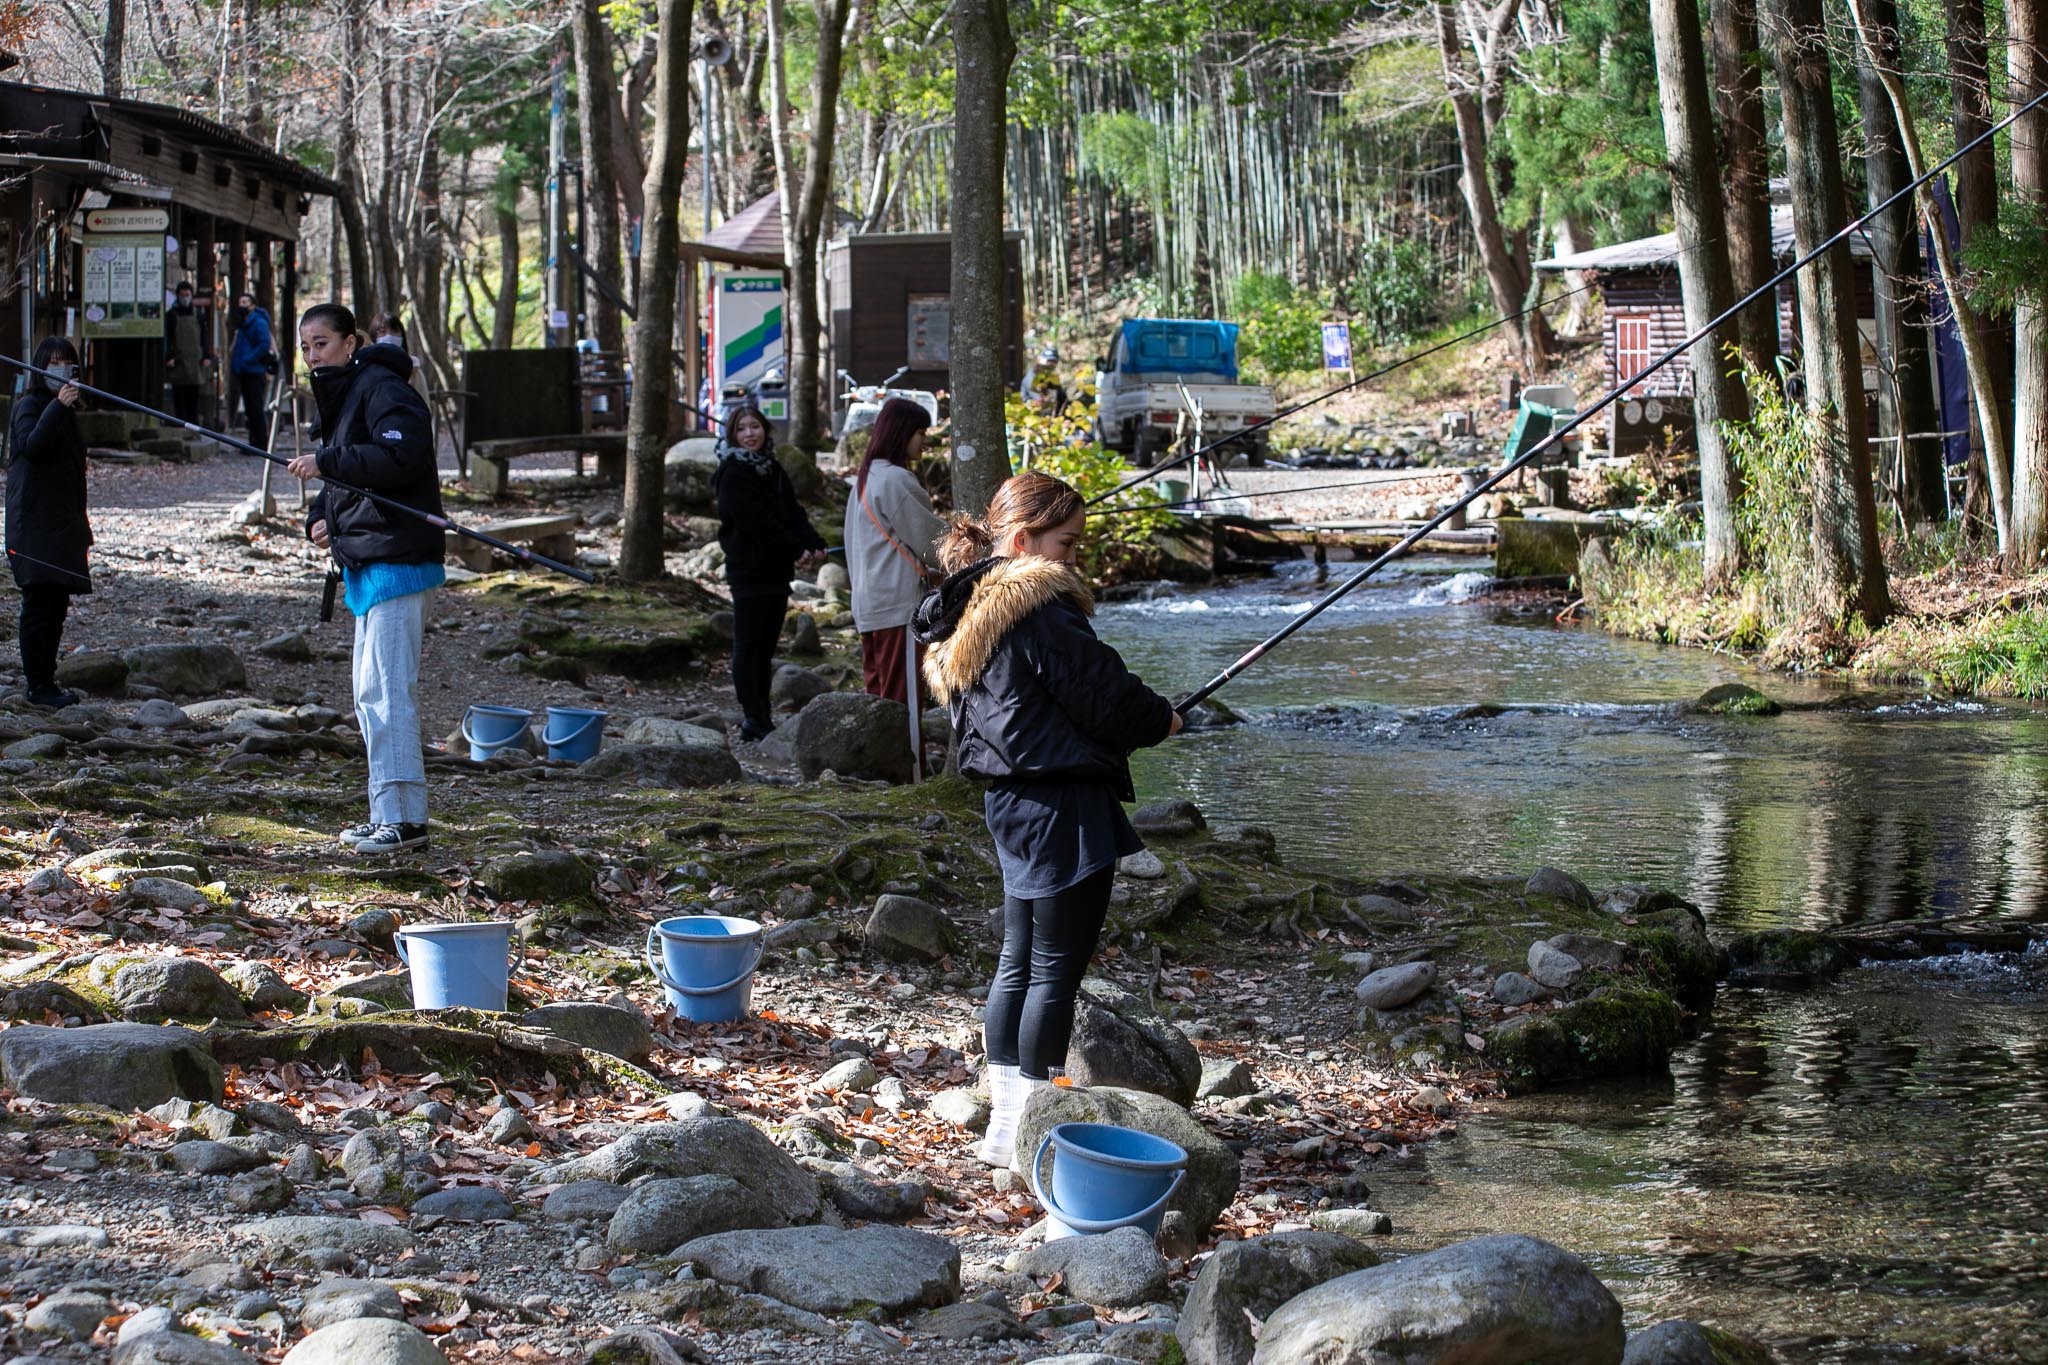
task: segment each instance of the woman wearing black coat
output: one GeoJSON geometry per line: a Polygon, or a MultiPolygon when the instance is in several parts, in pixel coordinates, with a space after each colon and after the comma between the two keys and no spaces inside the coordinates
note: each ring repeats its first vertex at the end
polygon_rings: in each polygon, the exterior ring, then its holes
{"type": "Polygon", "coordinates": [[[745,741],[760,740],[775,730],[769,715],[773,655],[787,614],[791,577],[798,567],[810,568],[823,561],[827,547],[799,504],[791,479],[774,457],[768,421],[758,409],[744,406],[729,416],[726,436],[719,441],[712,487],[720,522],[719,541],[725,555],[725,574],[733,597],[734,635],[731,668],[735,693],[743,714],[740,736],[745,741]]]}
{"type": "Polygon", "coordinates": [[[9,562],[21,594],[19,641],[27,700],[40,707],[60,707],[77,702],[77,694],[57,687],[54,673],[71,596],[92,592],[86,553],[93,540],[87,514],[87,449],[74,414],[81,392],[71,381],[80,362],[77,350],[66,337],[48,337],[33,352],[32,364],[62,378],[29,377],[30,388],[12,407],[4,530],[9,562]]]}
{"type": "Polygon", "coordinates": [[[950,706],[961,773],[988,783],[983,808],[1001,865],[1005,891],[1003,944],[984,1015],[992,1113],[979,1156],[993,1166],[1012,1162],[1018,1121],[1030,1090],[1062,1076],[1079,989],[1105,918],[1117,860],[1144,848],[1120,804],[1134,798],[1127,754],[1177,734],[1183,722],[1169,701],[1150,690],[1092,630],[1093,596],[1071,564],[1085,525],[1084,501],[1069,485],[1042,473],[1026,471],[1001,485],[983,522],[959,521],[939,547],[949,578],[921,602],[912,626],[928,650],[922,670],[933,695],[950,706]]]}

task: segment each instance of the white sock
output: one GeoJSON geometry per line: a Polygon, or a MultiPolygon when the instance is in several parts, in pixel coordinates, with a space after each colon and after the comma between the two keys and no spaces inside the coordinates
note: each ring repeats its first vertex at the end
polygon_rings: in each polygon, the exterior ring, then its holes
{"type": "Polygon", "coordinates": [[[1018,1067],[991,1064],[986,1067],[990,1092],[990,1116],[983,1140],[977,1149],[978,1158],[987,1165],[998,1167],[1012,1165],[1018,1127],[1024,1105],[1026,1090],[1018,1067]]]}

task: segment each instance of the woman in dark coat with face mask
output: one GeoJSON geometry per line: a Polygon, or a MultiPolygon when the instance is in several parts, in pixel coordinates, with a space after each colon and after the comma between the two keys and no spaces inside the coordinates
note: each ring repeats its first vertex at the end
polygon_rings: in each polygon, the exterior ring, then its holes
{"type": "Polygon", "coordinates": [[[5,535],[9,563],[21,593],[19,641],[27,700],[40,707],[61,707],[78,701],[77,695],[56,685],[56,663],[71,595],[92,592],[86,553],[93,539],[87,515],[87,450],[74,413],[82,393],[71,381],[80,362],[77,350],[66,337],[48,337],[34,350],[31,363],[60,377],[29,376],[30,389],[12,406],[6,488],[5,535]]]}

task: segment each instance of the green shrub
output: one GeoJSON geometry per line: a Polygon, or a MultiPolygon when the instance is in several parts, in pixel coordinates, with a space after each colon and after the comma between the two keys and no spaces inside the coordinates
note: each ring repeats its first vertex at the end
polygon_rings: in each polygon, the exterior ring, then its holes
{"type": "Polygon", "coordinates": [[[1320,297],[1297,288],[1281,276],[1254,272],[1239,278],[1232,290],[1232,312],[1240,327],[1239,352],[1240,365],[1255,366],[1266,375],[1317,368],[1322,364],[1321,327],[1327,308],[1320,297]]]}

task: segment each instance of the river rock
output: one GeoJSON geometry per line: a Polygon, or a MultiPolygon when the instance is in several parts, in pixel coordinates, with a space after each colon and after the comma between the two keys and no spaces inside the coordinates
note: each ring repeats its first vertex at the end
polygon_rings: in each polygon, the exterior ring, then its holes
{"type": "Polygon", "coordinates": [[[138,727],[156,729],[174,729],[188,727],[192,722],[188,714],[176,704],[161,698],[154,698],[144,702],[139,706],[132,719],[132,724],[138,727]]]}
{"type": "Polygon", "coordinates": [[[1623,1365],[1770,1365],[1774,1357],[1769,1349],[1754,1341],[1690,1321],[1677,1320],[1660,1323],[1630,1337],[1622,1359],[1623,1365]]]}
{"type": "Polygon", "coordinates": [[[989,1100],[985,1096],[964,1088],[955,1088],[939,1092],[932,1097],[928,1108],[934,1116],[959,1127],[973,1131],[980,1131],[985,1128],[990,1116],[989,1100]]]}
{"type": "Polygon", "coordinates": [[[729,747],[726,735],[720,731],[671,717],[637,717],[627,725],[622,740],[628,744],[690,748],[723,752],[729,747]]]}
{"type": "Polygon", "coordinates": [[[1121,875],[1137,880],[1150,881],[1162,878],[1166,872],[1166,866],[1157,854],[1148,849],[1142,849],[1118,859],[1118,870],[1121,875]]]}
{"type": "Polygon", "coordinates": [[[786,649],[789,654],[805,657],[815,657],[823,653],[823,644],[816,617],[806,611],[795,614],[789,630],[789,639],[786,649]]]}
{"type": "Polygon", "coordinates": [[[488,1187],[471,1185],[446,1188],[426,1195],[413,1203],[412,1212],[416,1215],[432,1215],[463,1222],[482,1222],[514,1219],[517,1210],[501,1191],[488,1187]]]}
{"type": "Polygon", "coordinates": [[[200,1139],[175,1144],[164,1154],[171,1167],[184,1174],[203,1175],[230,1175],[252,1170],[267,1163],[267,1158],[259,1152],[208,1139],[200,1139]]]}
{"type": "Polygon", "coordinates": [[[43,980],[28,983],[0,996],[0,1017],[40,1022],[52,1014],[62,1019],[88,1024],[103,1023],[104,1017],[93,1004],[77,991],[60,981],[43,980]]]}
{"type": "Polygon", "coordinates": [[[884,1185],[868,1179],[850,1163],[824,1161],[812,1158],[804,1162],[818,1177],[831,1204],[848,1218],[862,1222],[902,1222],[922,1215],[930,1194],[929,1188],[918,1180],[903,1180],[884,1185]]]}
{"type": "Polygon", "coordinates": [[[410,1010],[413,1006],[411,977],[407,969],[401,968],[386,972],[371,973],[338,982],[318,999],[319,1004],[339,999],[369,1001],[386,1010],[410,1010]]]}
{"type": "Polygon", "coordinates": [[[447,1365],[446,1357],[423,1332],[405,1323],[381,1318],[358,1318],[327,1325],[303,1339],[286,1354],[283,1365],[447,1365]]]}
{"type": "Polygon", "coordinates": [[[1585,909],[1593,908],[1594,900],[1588,887],[1576,877],[1553,867],[1540,867],[1526,880],[1524,894],[1531,897],[1542,896],[1561,900],[1585,909]]]}
{"type": "Polygon", "coordinates": [[[1023,1253],[1018,1264],[1019,1271],[1041,1281],[1058,1274],[1064,1277],[1063,1292],[1097,1307],[1121,1308],[1152,1302],[1166,1296],[1168,1270],[1149,1233],[1129,1225],[1103,1235],[1075,1236],[1048,1241],[1023,1253]]]}
{"type": "Polygon", "coordinates": [[[279,1168],[267,1166],[235,1176],[229,1181],[222,1200],[230,1211],[250,1214],[274,1212],[288,1205],[296,1194],[295,1187],[279,1168]]]}
{"type": "Polygon", "coordinates": [[[818,569],[816,576],[816,584],[825,591],[843,596],[851,596],[851,579],[846,566],[835,561],[829,561],[818,569]]]}
{"type": "Polygon", "coordinates": [[[1142,999],[1110,982],[1093,976],[1083,979],[1065,1068],[1076,1086],[1110,1086],[1159,1094],[1184,1108],[1195,1103],[1202,1078],[1202,1060],[1184,1034],[1153,1011],[1142,999]]]}
{"type": "Polygon", "coordinates": [[[1242,1061],[1228,1058],[1205,1059],[1202,1065],[1202,1075],[1197,1094],[1197,1099],[1222,1099],[1237,1098],[1255,1093],[1256,1083],[1252,1069],[1242,1061]]]}
{"type": "Polygon", "coordinates": [[[854,1056],[830,1067],[813,1084],[814,1089],[827,1093],[837,1093],[843,1091],[866,1093],[879,1082],[879,1074],[866,1057],[854,1056]]]}
{"type": "Polygon", "coordinates": [[[639,1325],[619,1327],[588,1345],[584,1357],[585,1365],[685,1365],[702,1359],[697,1350],[684,1337],[657,1327],[639,1325]]]}
{"type": "Polygon", "coordinates": [[[403,1228],[360,1221],[352,1218],[314,1215],[287,1215],[244,1223],[234,1230],[240,1236],[256,1243],[261,1253],[274,1260],[287,1260],[313,1253],[331,1251],[352,1258],[393,1261],[415,1247],[414,1237],[403,1228]]]}
{"type": "Polygon", "coordinates": [[[242,1019],[246,1014],[237,993],[207,964],[192,958],[165,956],[144,959],[122,966],[114,977],[112,996],[127,1017],[141,1022],[169,1018],[199,1018],[242,1019]]]}
{"type": "Polygon", "coordinates": [[[809,1226],[719,1233],[684,1244],[673,1254],[710,1278],[814,1312],[837,1313],[868,1303],[890,1312],[949,1304],[959,1298],[960,1254],[953,1243],[943,1238],[905,1228],[872,1226],[856,1229],[809,1226]]]}
{"type": "Polygon", "coordinates": [[[175,1097],[218,1102],[223,1095],[223,1075],[200,1034],[184,1028],[127,1023],[114,1023],[64,1029],[22,1024],[0,1032],[0,1079],[22,1096],[57,1103],[97,1103],[122,1111],[146,1108],[175,1097]]]}
{"type": "Polygon", "coordinates": [[[823,1199],[816,1179],[749,1122],[731,1117],[707,1117],[641,1126],[615,1142],[583,1156],[542,1167],[529,1178],[536,1184],[561,1184],[594,1178],[624,1185],[645,1176],[678,1177],[719,1174],[733,1179],[767,1201],[785,1222],[805,1222],[817,1216],[823,1199]]]}
{"type": "Polygon", "coordinates": [[[1584,970],[1582,962],[1542,940],[1531,944],[1527,956],[1529,977],[1541,985],[1555,991],[1568,991],[1576,985],[1584,970]]]}
{"type": "MultiPolygon", "coordinates": [[[[801,710],[811,700],[832,690],[831,685],[813,671],[794,664],[785,664],[778,667],[771,682],[770,695],[771,704],[778,709],[793,711],[801,710]]],[[[806,621],[812,619],[806,615],[799,619],[806,621]]],[[[814,622],[811,628],[815,633],[814,622]]]]}
{"type": "Polygon", "coordinates": [[[1220,1243],[1201,1269],[1189,1291],[1175,1332],[1189,1365],[1247,1365],[1257,1345],[1250,1322],[1263,1321],[1289,1300],[1339,1275],[1379,1264],[1377,1256],[1351,1239],[1332,1233],[1309,1231],[1276,1234],[1248,1241],[1220,1243]]]}
{"type": "Polygon", "coordinates": [[[1362,1005],[1379,1010],[1399,1009],[1413,1002],[1437,983],[1438,971],[1434,962],[1425,960],[1378,969],[1364,978],[1355,989],[1355,996],[1362,1005]]]}
{"type": "Polygon", "coordinates": [[[310,1333],[336,1323],[371,1318],[403,1322],[406,1317],[405,1305],[395,1287],[381,1281],[344,1278],[332,1278],[320,1282],[307,1291],[300,1317],[302,1327],[310,1333]]]}
{"type": "Polygon", "coordinates": [[[305,1009],[309,999],[306,993],[291,986],[283,977],[267,964],[247,959],[230,964],[223,973],[223,977],[241,998],[245,1009],[258,1010],[280,1009],[295,1012],[305,1009]]]}
{"type": "Polygon", "coordinates": [[[1547,1243],[1525,1236],[1488,1236],[1341,1276],[1293,1298],[1265,1321],[1253,1360],[1264,1365],[1291,1365],[1312,1359],[1320,1365],[1380,1365],[1384,1362],[1456,1362],[1460,1365],[1620,1365],[1624,1338],[1620,1305],[1579,1258],[1547,1243]]]}
{"type": "Polygon", "coordinates": [[[800,711],[794,724],[793,749],[799,771],[806,780],[814,780],[828,768],[841,776],[904,783],[910,780],[912,757],[908,734],[908,710],[902,703],[862,693],[834,693],[818,696],[800,711]]]}
{"type": "Polygon", "coordinates": [[[1756,716],[1775,716],[1781,713],[1782,707],[1757,689],[1738,683],[1725,683],[1711,688],[1684,708],[1687,712],[1720,715],[1756,716]]]}
{"type": "Polygon", "coordinates": [[[1207,822],[1199,808],[1191,801],[1178,800],[1142,805],[1131,814],[1133,827],[1142,834],[1165,836],[1183,836],[1195,834],[1207,828],[1207,822]]]}
{"type": "Polygon", "coordinates": [[[218,642],[196,643],[162,643],[138,646],[124,651],[122,658],[132,681],[139,681],[176,695],[210,697],[247,684],[247,669],[237,652],[218,642]]]}
{"type": "Polygon", "coordinates": [[[1007,1309],[981,1300],[964,1300],[928,1312],[910,1324],[910,1329],[916,1336],[942,1340],[993,1342],[1008,1341],[1035,1341],[1038,1335],[1007,1309]]]}
{"type": "Polygon", "coordinates": [[[522,1015],[522,1023],[527,1027],[551,1033],[584,1047],[638,1064],[648,1059],[653,1049],[652,1034],[645,1020],[637,1011],[597,1002],[564,1002],[539,1007],[522,1015]]]}
{"type": "Polygon", "coordinates": [[[120,693],[127,683],[129,667],[120,656],[111,652],[86,650],[77,652],[61,658],[56,669],[56,681],[62,687],[106,695],[120,693]]]}
{"type": "Polygon", "coordinates": [[[922,900],[907,895],[887,894],[878,898],[866,925],[866,941],[869,952],[891,960],[914,962],[934,962],[959,949],[963,939],[958,929],[944,913],[922,900]]]}
{"type": "Polygon", "coordinates": [[[595,883],[595,872],[582,858],[564,849],[543,849],[497,857],[485,864],[478,875],[478,882],[502,900],[538,901],[552,903],[588,895],[595,883]]]}
{"type": "Polygon", "coordinates": [[[113,1311],[110,1301],[100,1294],[70,1291],[62,1291],[48,1296],[26,1314],[22,1322],[29,1332],[67,1342],[80,1342],[89,1339],[101,1321],[113,1311]]]}
{"type": "Polygon", "coordinates": [[[1109,1123],[1138,1129],[1174,1142],[1189,1153],[1188,1174],[1168,1203],[1168,1211],[1183,1214],[1195,1236],[1205,1235],[1237,1193],[1241,1166],[1236,1152],[1212,1134],[1185,1109],[1169,1100],[1146,1092],[1109,1087],[1049,1086],[1033,1090],[1020,1122],[1016,1150],[1025,1161],[1036,1151],[1045,1133],[1058,1124],[1069,1122],[1109,1123]]]}
{"type": "Polygon", "coordinates": [[[257,652],[271,658],[286,662],[310,662],[315,655],[305,631],[293,630],[271,637],[257,646],[257,652]]]}
{"type": "Polygon", "coordinates": [[[214,908],[214,902],[201,890],[181,877],[169,875],[172,869],[161,869],[159,875],[146,875],[123,879],[120,901],[125,905],[173,909],[187,913],[208,911],[214,908]]]}
{"type": "Polygon", "coordinates": [[[1613,940],[1582,933],[1562,933],[1547,940],[1549,946],[1576,960],[1586,967],[1598,970],[1613,970],[1622,967],[1630,959],[1631,951],[1627,945],[1613,940]]]}
{"type": "Polygon", "coordinates": [[[1363,1208],[1331,1208],[1315,1210],[1310,1216],[1313,1229],[1356,1240],[1388,1236],[1393,1230],[1392,1218],[1385,1213],[1363,1208]]]}
{"type": "Polygon", "coordinates": [[[34,735],[6,744],[0,751],[0,757],[9,760],[31,760],[61,758],[68,750],[68,743],[62,735],[48,732],[34,735]]]}
{"type": "Polygon", "coordinates": [[[695,745],[664,745],[626,743],[607,747],[577,768],[580,777],[662,789],[700,788],[740,781],[745,776],[737,761],[722,742],[717,748],[695,745]]]}
{"type": "Polygon", "coordinates": [[[256,1365],[257,1358],[226,1343],[196,1336],[165,1328],[130,1334],[124,1329],[112,1355],[111,1365],[256,1365]]]}
{"type": "Polygon", "coordinates": [[[1508,971],[1498,976],[1492,986],[1492,996],[1501,1005],[1516,1006],[1528,1004],[1547,997],[1549,993],[1542,985],[1523,973],[1508,971]]]}
{"type": "Polygon", "coordinates": [[[779,1227],[785,1221],[771,1204],[730,1177],[703,1175],[676,1179],[655,1179],[636,1186],[613,1214],[607,1228],[607,1245],[615,1252],[666,1253],[687,1242],[717,1233],[746,1229],[779,1227]]]}

